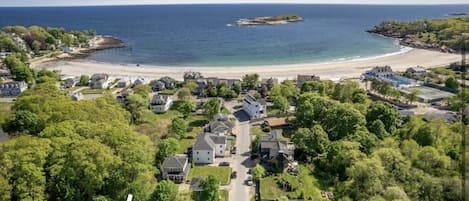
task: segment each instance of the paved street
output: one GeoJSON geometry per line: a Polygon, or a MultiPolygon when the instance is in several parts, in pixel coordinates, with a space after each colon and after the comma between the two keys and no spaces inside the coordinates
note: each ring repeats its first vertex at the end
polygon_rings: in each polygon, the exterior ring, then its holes
{"type": "Polygon", "coordinates": [[[246,185],[245,181],[248,175],[247,172],[248,168],[252,167],[251,161],[249,160],[251,139],[250,138],[250,126],[248,121],[238,122],[238,133],[236,145],[237,147],[237,154],[232,156],[234,162],[233,162],[231,166],[234,169],[232,170],[237,172],[237,178],[231,181],[231,187],[229,193],[229,201],[246,201],[250,200],[252,188],[246,185]]]}

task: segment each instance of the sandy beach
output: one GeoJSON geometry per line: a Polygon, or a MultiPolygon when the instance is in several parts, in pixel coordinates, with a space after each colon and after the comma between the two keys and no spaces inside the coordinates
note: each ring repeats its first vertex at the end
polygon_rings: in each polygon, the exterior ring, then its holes
{"type": "Polygon", "coordinates": [[[326,79],[331,79],[333,80],[358,77],[365,71],[375,66],[390,65],[395,71],[402,71],[409,67],[420,66],[427,68],[435,67],[445,65],[460,60],[460,55],[444,53],[434,51],[418,49],[411,49],[411,50],[397,54],[372,58],[337,62],[324,63],[281,65],[257,66],[223,67],[181,67],[159,66],[141,65],[138,67],[133,64],[118,64],[102,63],[86,60],[60,61],[47,62],[35,66],[35,68],[45,68],[53,70],[60,70],[61,74],[78,76],[83,74],[90,75],[96,73],[106,73],[114,77],[137,77],[158,78],[164,76],[170,76],[182,80],[183,73],[187,71],[199,71],[206,77],[210,77],[215,76],[223,78],[240,78],[244,75],[250,73],[257,73],[263,78],[276,77],[282,80],[295,78],[299,74],[314,74],[326,79]]]}

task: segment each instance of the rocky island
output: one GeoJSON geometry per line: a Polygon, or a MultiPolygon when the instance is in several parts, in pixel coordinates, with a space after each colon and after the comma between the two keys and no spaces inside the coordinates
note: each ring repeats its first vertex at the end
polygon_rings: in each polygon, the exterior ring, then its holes
{"type": "Polygon", "coordinates": [[[293,14],[288,14],[290,15],[267,16],[260,17],[241,19],[237,21],[236,21],[235,25],[238,26],[245,26],[264,25],[274,25],[287,24],[287,23],[303,21],[303,19],[301,16],[293,14]]]}
{"type": "MultiPolygon", "coordinates": [[[[436,50],[448,53],[454,53],[460,51],[462,43],[461,34],[469,32],[469,17],[451,17],[451,18],[428,20],[419,20],[411,22],[385,21],[366,32],[382,35],[388,37],[394,38],[399,40],[401,45],[407,46],[415,48],[436,50]]],[[[469,40],[466,40],[466,46],[469,46],[469,40]]]]}

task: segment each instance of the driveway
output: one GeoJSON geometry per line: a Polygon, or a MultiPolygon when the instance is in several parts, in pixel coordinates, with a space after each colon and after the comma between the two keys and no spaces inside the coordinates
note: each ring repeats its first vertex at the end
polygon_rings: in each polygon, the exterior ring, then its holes
{"type": "Polygon", "coordinates": [[[247,173],[248,169],[252,167],[252,163],[249,158],[250,154],[250,146],[251,142],[250,133],[250,126],[248,120],[243,122],[238,122],[238,133],[236,145],[237,147],[237,153],[232,156],[233,163],[231,164],[232,170],[237,172],[237,178],[232,180],[229,193],[229,201],[246,201],[250,200],[251,196],[251,192],[252,188],[246,185],[245,181],[248,175],[247,173]]]}

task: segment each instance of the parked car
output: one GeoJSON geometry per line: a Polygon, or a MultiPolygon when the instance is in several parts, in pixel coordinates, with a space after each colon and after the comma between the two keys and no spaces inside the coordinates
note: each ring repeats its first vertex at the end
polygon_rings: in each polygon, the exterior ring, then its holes
{"type": "Polygon", "coordinates": [[[251,174],[252,171],[250,167],[247,172],[247,174],[251,174]]]}
{"type": "Polygon", "coordinates": [[[234,170],[231,174],[231,179],[235,179],[237,176],[237,172],[235,171],[234,170]]]}
{"type": "Polygon", "coordinates": [[[249,175],[245,182],[247,184],[245,185],[252,186],[253,184],[252,177],[250,176],[249,175]]]}
{"type": "Polygon", "coordinates": [[[230,166],[230,163],[228,162],[221,162],[220,161],[219,166],[230,166]]]}
{"type": "Polygon", "coordinates": [[[236,146],[235,148],[234,146],[231,151],[231,154],[236,154],[237,150],[236,146]]]}

